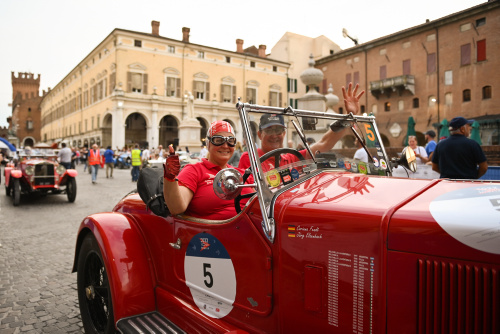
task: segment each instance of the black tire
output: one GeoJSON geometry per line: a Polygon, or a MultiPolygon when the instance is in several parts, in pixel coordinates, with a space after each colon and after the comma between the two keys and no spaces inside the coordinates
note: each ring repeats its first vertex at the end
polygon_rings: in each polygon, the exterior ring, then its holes
{"type": "Polygon", "coordinates": [[[66,190],[68,201],[72,203],[75,201],[77,192],[77,186],[75,178],[69,178],[66,185],[66,190]]]}
{"type": "Polygon", "coordinates": [[[9,197],[10,197],[10,187],[6,186],[5,185],[6,196],[9,197]]]}
{"type": "Polygon", "coordinates": [[[20,198],[21,192],[20,183],[19,179],[13,179],[12,186],[12,194],[13,204],[14,206],[18,206],[20,203],[20,198]]]}
{"type": "Polygon", "coordinates": [[[107,273],[97,241],[93,235],[89,232],[83,240],[78,257],[77,278],[77,283],[79,306],[85,333],[90,334],[108,334],[115,333],[113,310],[111,294],[107,273]]]}
{"type": "Polygon", "coordinates": [[[120,169],[124,169],[124,165],[120,160],[117,164],[117,168],[120,169]]]}

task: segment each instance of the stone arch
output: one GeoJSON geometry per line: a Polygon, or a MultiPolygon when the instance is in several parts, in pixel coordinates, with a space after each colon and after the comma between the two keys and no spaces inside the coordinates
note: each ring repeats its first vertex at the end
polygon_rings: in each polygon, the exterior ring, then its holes
{"type": "Polygon", "coordinates": [[[179,142],[179,132],[178,127],[180,122],[175,116],[171,115],[166,115],[160,120],[159,125],[159,140],[158,145],[162,145],[166,149],[171,143],[174,147],[178,146],[179,142]]]}
{"type": "Polygon", "coordinates": [[[201,126],[200,133],[200,139],[202,144],[204,144],[206,139],[207,132],[209,128],[210,124],[207,120],[201,117],[197,117],[197,119],[199,122],[201,126]]]}
{"type": "Polygon", "coordinates": [[[131,112],[125,119],[125,146],[132,146],[135,144],[139,144],[140,146],[146,142],[147,142],[147,117],[142,114],[143,113],[137,112],[131,112]]]}
{"type": "Polygon", "coordinates": [[[104,115],[101,125],[102,135],[102,142],[104,147],[106,147],[112,145],[112,117],[113,119],[112,113],[109,112],[104,115]]]}

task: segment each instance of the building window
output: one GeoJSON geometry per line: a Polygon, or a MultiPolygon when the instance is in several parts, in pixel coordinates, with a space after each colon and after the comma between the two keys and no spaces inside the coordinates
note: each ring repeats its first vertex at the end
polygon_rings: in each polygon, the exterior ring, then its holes
{"type": "Polygon", "coordinates": [[[412,105],[414,109],[419,108],[419,100],[418,98],[414,98],[412,101],[412,105]]]}
{"type": "Polygon", "coordinates": [[[290,106],[295,109],[299,108],[298,107],[298,99],[296,99],[290,98],[289,101],[289,106],[290,106]]]}
{"type": "Polygon", "coordinates": [[[384,65],[382,66],[380,66],[380,71],[379,69],[380,76],[380,80],[382,80],[386,79],[386,66],[384,65]]]}
{"type": "Polygon", "coordinates": [[[346,80],[345,87],[348,87],[349,83],[353,82],[352,81],[352,77],[351,73],[347,73],[346,76],[346,80]]]}
{"type": "Polygon", "coordinates": [[[343,114],[343,108],[341,107],[338,108],[338,113],[341,114],[343,114]]]}
{"type": "Polygon", "coordinates": [[[376,104],[373,104],[371,109],[372,109],[371,111],[373,115],[376,115],[378,111],[378,108],[376,104]]]}
{"type": "Polygon", "coordinates": [[[471,45],[469,42],[468,44],[462,45],[461,48],[461,66],[470,65],[471,63],[471,45]]]}
{"type": "Polygon", "coordinates": [[[429,96],[428,101],[428,105],[429,107],[433,107],[437,104],[436,103],[437,100],[435,96],[429,96]]]}
{"type": "Polygon", "coordinates": [[[97,115],[97,127],[99,130],[100,126],[100,115],[97,115]]]}
{"type": "Polygon", "coordinates": [[[194,87],[193,89],[194,93],[194,97],[199,100],[208,100],[209,98],[209,84],[208,82],[200,81],[194,81],[194,87]]]}
{"type": "Polygon", "coordinates": [[[203,59],[205,58],[205,54],[204,51],[198,51],[198,56],[197,54],[198,58],[203,59]]]}
{"type": "Polygon", "coordinates": [[[385,102],[384,105],[384,110],[385,112],[389,112],[391,109],[391,103],[389,102],[385,102]]]}
{"type": "Polygon", "coordinates": [[[460,31],[463,32],[467,31],[471,29],[471,23],[465,23],[467,24],[462,24],[460,27],[460,31]]]}
{"type": "Polygon", "coordinates": [[[94,130],[94,118],[92,115],[91,120],[91,130],[94,130]]]}
{"type": "Polygon", "coordinates": [[[398,103],[398,111],[403,111],[404,109],[404,102],[403,100],[399,100],[398,103]]]}
{"type": "Polygon", "coordinates": [[[359,76],[359,71],[357,71],[353,73],[353,85],[356,86],[354,85],[359,84],[360,80],[359,81],[360,74],[359,76]]]}
{"type": "Polygon", "coordinates": [[[478,27],[482,26],[486,24],[486,18],[482,17],[484,18],[477,19],[476,22],[476,27],[478,27]]]}
{"type": "Polygon", "coordinates": [[[432,73],[436,72],[436,53],[431,53],[427,55],[427,73],[432,73]]]}
{"type": "Polygon", "coordinates": [[[277,66],[273,66],[273,72],[277,72],[277,66]]]}
{"type": "Polygon", "coordinates": [[[452,85],[453,83],[453,73],[450,69],[449,71],[445,71],[444,75],[445,79],[444,81],[445,85],[452,85]]]}
{"type": "Polygon", "coordinates": [[[407,59],[408,60],[403,60],[403,75],[410,75],[411,73],[411,60],[407,59]]]}
{"type": "Polygon", "coordinates": [[[282,103],[281,97],[282,99],[282,93],[273,91],[270,91],[269,94],[269,106],[280,107],[282,103]]]}
{"type": "Polygon", "coordinates": [[[225,57],[226,59],[226,63],[231,63],[231,57],[227,56],[225,57]]]}
{"type": "Polygon", "coordinates": [[[253,88],[246,88],[246,93],[247,103],[254,104],[258,103],[257,102],[257,89],[253,88]]]}
{"type": "Polygon", "coordinates": [[[482,99],[490,99],[492,96],[492,90],[491,86],[484,86],[482,89],[482,99]]]}
{"type": "Polygon", "coordinates": [[[463,102],[467,102],[471,101],[471,93],[470,89],[466,89],[464,90],[463,91],[463,102]]]}
{"type": "Polygon", "coordinates": [[[221,87],[221,102],[230,103],[235,103],[236,97],[236,87],[231,85],[226,84],[222,84],[221,87]]]}
{"type": "Polygon", "coordinates": [[[89,120],[85,119],[85,132],[89,131],[88,130],[88,121],[89,120]]]}
{"type": "Polygon", "coordinates": [[[33,128],[33,121],[31,120],[27,120],[26,122],[26,126],[27,130],[32,130],[33,128]]]}
{"type": "Polygon", "coordinates": [[[361,104],[360,109],[361,114],[364,114],[365,112],[365,107],[366,106],[362,105],[361,104]]]}
{"type": "Polygon", "coordinates": [[[445,105],[447,106],[451,106],[452,104],[452,93],[446,93],[445,96],[445,105]]]}
{"type": "Polygon", "coordinates": [[[288,78],[287,82],[287,86],[288,90],[287,91],[291,93],[297,93],[297,79],[294,79],[288,78]]]}
{"type": "Polygon", "coordinates": [[[250,67],[255,68],[255,62],[253,61],[250,62],[250,67]]]}
{"type": "Polygon", "coordinates": [[[128,92],[135,92],[140,93],[147,94],[147,78],[148,80],[147,74],[131,72],[127,72],[128,79],[128,92]]]}
{"type": "Polygon", "coordinates": [[[180,78],[171,77],[167,77],[166,80],[166,96],[169,97],[180,97],[180,88],[181,90],[180,83],[180,78]]]}
{"type": "Polygon", "coordinates": [[[175,53],[175,46],[168,46],[168,53],[175,53]]]}
{"type": "Polygon", "coordinates": [[[485,61],[486,59],[486,40],[485,39],[477,41],[477,62],[485,61]]]}
{"type": "Polygon", "coordinates": [[[134,46],[137,47],[142,47],[142,41],[140,40],[134,40],[134,46]]]}

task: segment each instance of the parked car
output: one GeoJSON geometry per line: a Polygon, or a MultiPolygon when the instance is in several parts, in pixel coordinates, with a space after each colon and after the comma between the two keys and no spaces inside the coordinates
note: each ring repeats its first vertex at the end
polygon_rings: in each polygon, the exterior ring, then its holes
{"type": "Polygon", "coordinates": [[[129,152],[120,152],[114,159],[115,163],[115,167],[121,169],[126,169],[131,167],[131,153],[129,152]]]}
{"type": "Polygon", "coordinates": [[[21,195],[38,193],[43,195],[52,194],[66,194],[69,202],[74,202],[76,198],[77,188],[76,179],[77,171],[73,169],[67,169],[58,162],[53,150],[49,148],[35,146],[32,148],[26,148],[17,150],[15,157],[5,168],[5,183],[6,195],[12,197],[14,206],[19,206],[21,195]]]}
{"type": "MultiPolygon", "coordinates": [[[[415,155],[411,149],[405,147],[400,158],[390,159],[387,155],[373,116],[357,116],[278,108],[238,103],[244,133],[247,138],[255,192],[244,206],[240,206],[242,185],[249,180],[234,169],[224,169],[214,177],[214,191],[222,198],[233,201],[238,214],[228,220],[214,221],[182,215],[162,215],[150,205],[150,199],[161,199],[161,194],[128,193],[110,212],[91,215],[82,220],[77,236],[73,271],[77,271],[77,286],[81,316],[86,333],[154,333],[398,333],[463,332],[498,333],[500,329],[500,247],[499,236],[500,183],[441,179],[412,179],[392,176],[392,171],[397,165],[416,171],[415,155]],[[342,156],[335,151],[314,154],[310,160],[291,148],[276,149],[258,159],[248,119],[258,119],[261,113],[282,114],[295,122],[296,133],[307,148],[306,133],[300,126],[301,120],[325,132],[331,121],[340,121],[352,129],[355,136],[364,140],[371,162],[365,163],[342,156]],[[284,166],[277,162],[283,152],[294,154],[301,160],[284,166]]],[[[150,191],[161,191],[162,172],[158,170],[150,191]]]]}

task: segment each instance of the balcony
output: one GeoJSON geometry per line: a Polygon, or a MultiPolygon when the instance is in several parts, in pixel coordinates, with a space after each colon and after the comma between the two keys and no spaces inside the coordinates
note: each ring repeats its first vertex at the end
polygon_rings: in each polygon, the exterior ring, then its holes
{"type": "Polygon", "coordinates": [[[409,91],[413,96],[415,92],[415,83],[413,75],[403,75],[397,77],[382,79],[384,80],[372,81],[370,83],[370,90],[373,96],[374,96],[378,99],[380,95],[384,95],[384,94],[388,97],[390,97],[392,93],[398,92],[400,96],[405,92],[403,91],[409,91]]]}

